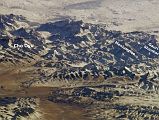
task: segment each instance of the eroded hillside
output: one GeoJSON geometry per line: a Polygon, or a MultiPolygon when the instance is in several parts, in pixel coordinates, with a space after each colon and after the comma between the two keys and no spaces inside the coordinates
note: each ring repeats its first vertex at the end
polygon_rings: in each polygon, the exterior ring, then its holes
{"type": "MultiPolygon", "coordinates": [[[[0,15],[0,70],[1,90],[3,91],[1,94],[2,103],[1,107],[3,110],[3,105],[5,101],[6,112],[11,112],[12,119],[17,119],[20,117],[30,116],[33,112],[37,114],[39,118],[44,115],[38,111],[40,108],[40,102],[36,102],[37,101],[43,99],[50,102],[61,104],[73,105],[80,107],[85,114],[81,113],[85,119],[90,119],[103,120],[108,119],[112,120],[121,119],[133,119],[154,120],[159,119],[158,107],[159,75],[159,43],[156,35],[140,31],[126,32],[111,30],[107,30],[106,25],[86,23],[82,21],[78,21],[73,19],[66,19],[59,21],[42,24],[33,23],[26,19],[25,17],[11,14],[12,15],[0,15]],[[16,106],[17,102],[21,101],[21,99],[29,104],[30,107],[24,108],[24,113],[12,111],[14,108],[9,109],[11,104],[16,106]],[[35,101],[34,108],[30,102],[30,99],[35,101]]],[[[3,120],[5,115],[0,115],[3,120]]]]}

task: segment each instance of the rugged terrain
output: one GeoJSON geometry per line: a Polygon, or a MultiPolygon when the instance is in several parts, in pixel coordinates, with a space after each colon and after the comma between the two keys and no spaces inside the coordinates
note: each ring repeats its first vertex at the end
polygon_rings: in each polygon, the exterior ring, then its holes
{"type": "MultiPolygon", "coordinates": [[[[1,119],[8,120],[24,119],[22,117],[30,116],[26,119],[48,119],[42,111],[53,111],[54,108],[47,110],[41,110],[45,106],[42,103],[52,104],[64,110],[64,114],[58,113],[65,118],[55,117],[54,119],[61,119],[71,120],[70,116],[79,116],[78,119],[113,120],[123,119],[134,120],[155,120],[159,119],[159,109],[158,105],[159,89],[159,42],[156,34],[141,31],[125,32],[112,30],[108,30],[106,24],[98,24],[88,23],[71,18],[43,23],[35,23],[20,15],[9,14],[7,15],[0,15],[0,83],[1,87],[0,114],[1,119]],[[62,105],[70,105],[72,108],[61,108],[62,105]],[[74,113],[70,113],[76,108],[77,106],[77,111],[74,113]]],[[[53,118],[54,113],[49,119],[53,118]]]]}

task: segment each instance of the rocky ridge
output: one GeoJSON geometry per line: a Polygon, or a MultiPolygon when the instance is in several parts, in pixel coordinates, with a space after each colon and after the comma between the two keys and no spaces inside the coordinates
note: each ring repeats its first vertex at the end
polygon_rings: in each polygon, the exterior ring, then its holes
{"type": "Polygon", "coordinates": [[[26,97],[22,98],[10,97],[6,97],[4,98],[0,98],[0,118],[3,120],[11,120],[24,119],[28,117],[32,118],[31,117],[31,115],[33,115],[33,119],[36,115],[34,117],[34,114],[40,114],[37,112],[38,100],[35,98],[28,98],[26,97]]]}
{"type": "Polygon", "coordinates": [[[158,99],[159,81],[159,71],[158,73],[159,65],[159,43],[157,39],[157,36],[140,31],[137,31],[126,33],[119,31],[110,31],[106,29],[106,25],[97,25],[69,19],[41,24],[34,26],[22,16],[8,15],[0,15],[0,64],[6,65],[7,64],[14,66],[21,64],[32,64],[33,70],[29,71],[33,76],[32,78],[21,82],[21,86],[27,88],[34,86],[46,86],[59,87],[57,91],[52,91],[52,95],[48,97],[49,101],[80,105],[86,108],[93,119],[129,119],[159,119],[157,97],[158,99]],[[151,99],[153,103],[149,100],[151,99]]]}

